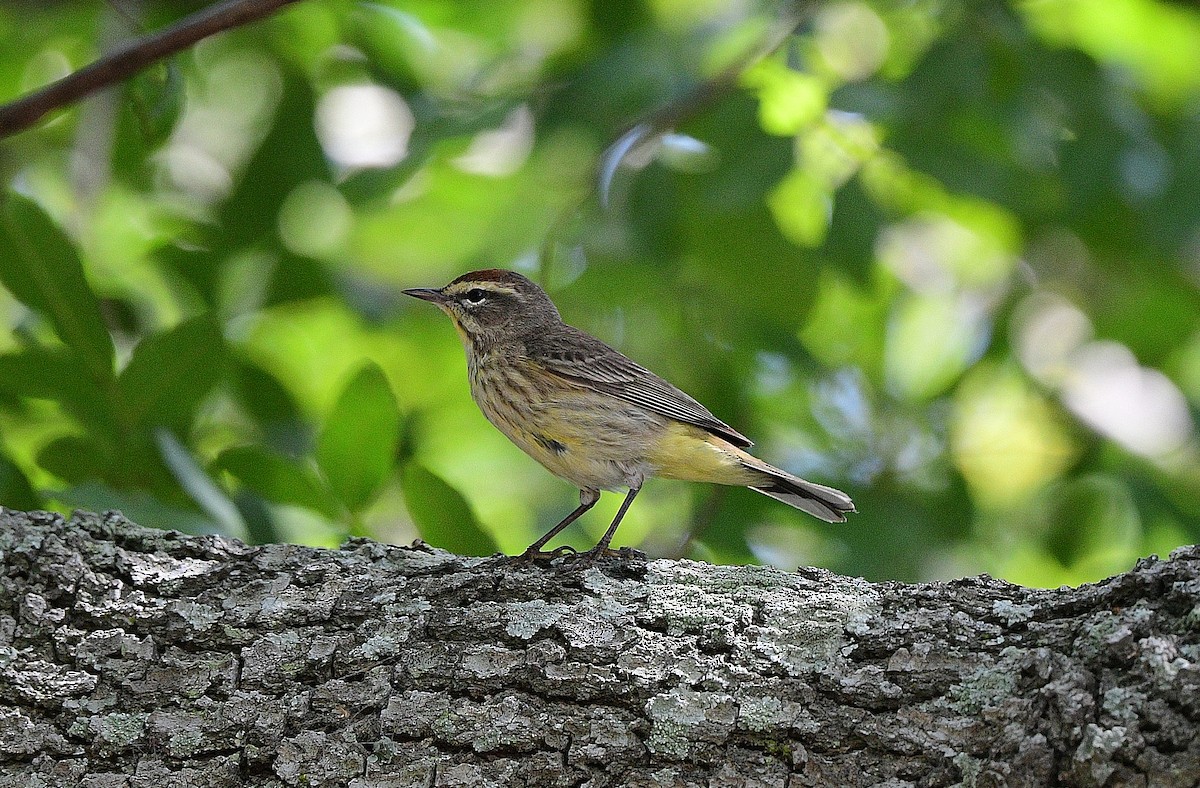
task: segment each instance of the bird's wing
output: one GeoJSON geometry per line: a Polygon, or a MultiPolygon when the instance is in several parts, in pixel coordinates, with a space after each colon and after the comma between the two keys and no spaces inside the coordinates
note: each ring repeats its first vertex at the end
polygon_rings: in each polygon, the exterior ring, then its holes
{"type": "Polygon", "coordinates": [[[526,339],[526,351],[531,358],[554,375],[682,422],[692,424],[715,434],[741,448],[753,445],[750,440],[717,418],[701,404],[684,392],[597,339],[570,326],[564,326],[565,330],[526,339]]]}

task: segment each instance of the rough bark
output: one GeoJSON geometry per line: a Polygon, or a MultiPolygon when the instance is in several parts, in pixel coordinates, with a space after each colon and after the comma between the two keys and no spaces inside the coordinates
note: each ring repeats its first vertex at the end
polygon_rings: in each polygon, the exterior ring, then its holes
{"type": "Polygon", "coordinates": [[[487,786],[868,786],[1196,785],[1200,772],[1200,548],[1182,548],[1168,561],[1145,559],[1127,574],[1077,589],[1031,590],[985,577],[925,585],[875,584],[818,570],[784,571],[660,560],[609,564],[579,572],[506,567],[421,546],[402,549],[357,539],[338,552],[285,545],[250,547],[225,539],[142,529],[114,514],[73,517],[0,510],[0,786],[487,786]]]}

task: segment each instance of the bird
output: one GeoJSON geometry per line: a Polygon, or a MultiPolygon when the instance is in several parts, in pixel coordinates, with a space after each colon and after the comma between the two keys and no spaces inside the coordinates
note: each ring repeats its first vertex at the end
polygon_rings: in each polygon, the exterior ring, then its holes
{"type": "Polygon", "coordinates": [[[598,556],[616,553],[609,547],[623,517],[647,480],[653,477],[747,487],[828,522],[845,522],[847,513],[856,511],[850,496],[839,490],[802,479],[747,453],[753,443],[683,391],[588,333],[565,323],[545,290],[519,272],[495,268],[467,272],[443,287],[405,289],[404,294],[433,303],[451,319],[465,349],[471,395],[485,417],[511,441],[550,472],[578,487],[580,505],[518,556],[531,561],[557,557],[570,548],[542,551],[547,543],[596,504],[602,491],[628,491],[614,518],[596,546],[579,556],[594,561],[598,556]]]}

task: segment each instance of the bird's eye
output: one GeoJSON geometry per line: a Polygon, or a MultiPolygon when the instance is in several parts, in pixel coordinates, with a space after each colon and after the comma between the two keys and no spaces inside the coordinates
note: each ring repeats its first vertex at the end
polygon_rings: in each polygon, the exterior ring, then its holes
{"type": "Polygon", "coordinates": [[[481,304],[485,299],[487,294],[483,289],[477,288],[473,288],[465,293],[465,299],[468,303],[475,304],[481,304]]]}

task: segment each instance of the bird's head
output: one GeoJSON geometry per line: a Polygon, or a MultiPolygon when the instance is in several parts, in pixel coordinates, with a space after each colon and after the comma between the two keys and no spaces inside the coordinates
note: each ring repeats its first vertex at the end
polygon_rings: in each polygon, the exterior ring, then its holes
{"type": "Polygon", "coordinates": [[[464,342],[469,345],[489,345],[499,341],[518,338],[549,323],[557,323],[561,319],[557,309],[543,290],[523,275],[503,269],[485,269],[464,274],[440,289],[422,288],[404,290],[405,294],[432,302],[451,317],[464,342]]]}

